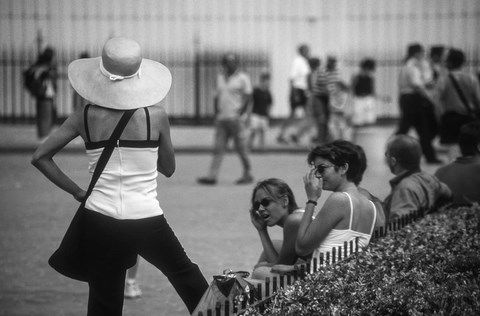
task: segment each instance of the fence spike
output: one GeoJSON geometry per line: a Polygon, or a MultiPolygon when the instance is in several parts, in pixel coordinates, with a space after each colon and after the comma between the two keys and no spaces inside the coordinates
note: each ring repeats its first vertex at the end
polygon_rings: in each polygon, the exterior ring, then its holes
{"type": "Polygon", "coordinates": [[[227,299],[225,302],[224,308],[225,316],[229,316],[230,310],[230,303],[227,299]]]}
{"type": "Polygon", "coordinates": [[[265,297],[268,297],[270,294],[270,277],[267,277],[265,280],[265,297]]]}
{"type": "Polygon", "coordinates": [[[301,264],[300,267],[300,273],[299,277],[303,279],[305,276],[305,269],[306,265],[305,264],[301,264]]]}

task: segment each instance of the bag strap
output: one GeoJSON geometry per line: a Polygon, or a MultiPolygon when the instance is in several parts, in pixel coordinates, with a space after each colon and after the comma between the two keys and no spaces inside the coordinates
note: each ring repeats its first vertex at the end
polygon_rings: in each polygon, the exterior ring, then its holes
{"type": "Polygon", "coordinates": [[[465,95],[459,85],[458,82],[451,72],[450,74],[449,72],[449,77],[452,82],[453,85],[464,106],[469,114],[474,116],[475,117],[476,117],[476,113],[475,112],[470,106],[467,99],[466,99],[465,95]]]}
{"type": "Polygon", "coordinates": [[[117,124],[101,154],[98,160],[94,171],[84,199],[79,208],[83,208],[96,183],[99,178],[112,154],[117,142],[121,135],[128,122],[134,113],[136,109],[125,111],[121,118],[117,124]]]}

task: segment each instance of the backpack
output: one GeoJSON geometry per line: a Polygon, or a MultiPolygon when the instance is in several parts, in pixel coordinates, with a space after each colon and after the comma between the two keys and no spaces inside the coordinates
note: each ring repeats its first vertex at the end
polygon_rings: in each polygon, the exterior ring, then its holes
{"type": "Polygon", "coordinates": [[[45,95],[46,89],[46,85],[44,84],[44,80],[45,71],[38,75],[36,74],[38,67],[35,63],[23,72],[24,86],[30,93],[34,97],[41,97],[45,95]]]}

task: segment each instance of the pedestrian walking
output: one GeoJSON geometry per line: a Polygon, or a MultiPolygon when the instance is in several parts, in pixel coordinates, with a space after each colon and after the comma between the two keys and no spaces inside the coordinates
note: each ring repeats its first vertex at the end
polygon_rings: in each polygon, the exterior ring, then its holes
{"type": "Polygon", "coordinates": [[[277,142],[285,144],[288,143],[285,137],[285,134],[288,128],[296,123],[295,112],[296,114],[297,109],[302,109],[304,113],[308,98],[308,79],[310,72],[310,66],[308,61],[310,54],[310,50],[309,45],[303,44],[298,47],[297,54],[294,59],[291,67],[290,78],[290,113],[288,118],[284,120],[280,128],[280,131],[277,138],[277,142]]]}
{"type": "Polygon", "coordinates": [[[263,149],[265,146],[265,136],[269,128],[269,116],[272,103],[272,96],[270,90],[270,75],[267,71],[260,75],[260,83],[253,91],[253,107],[249,122],[249,130],[250,132],[248,146],[251,150],[255,139],[258,135],[259,143],[259,148],[263,149]]]}
{"type": "Polygon", "coordinates": [[[374,75],[376,64],[374,60],[369,58],[363,59],[360,64],[360,71],[351,79],[351,84],[353,95],[353,114],[352,121],[355,126],[360,126],[369,125],[375,123],[377,116],[376,111],[375,82],[374,75]]]}
{"type": "Polygon", "coordinates": [[[101,57],[80,59],[72,62],[68,68],[68,77],[73,88],[91,104],[77,110],[52,134],[36,149],[31,163],[56,185],[73,196],[81,204],[59,248],[50,259],[49,263],[64,274],[89,283],[88,315],[122,315],[126,270],[135,264],[138,254],[164,273],[184,302],[189,311],[193,311],[208,285],[197,265],[190,260],[167,222],[157,199],[157,178],[158,172],[169,178],[175,172],[175,158],[171,141],[168,117],[160,102],[167,94],[171,85],[171,72],[162,64],[142,57],[140,45],[134,40],[116,37],[109,40],[104,45],[101,57]],[[93,175],[92,182],[86,191],[60,170],[52,157],[79,134],[84,140],[89,163],[89,170],[93,175]]]}
{"type": "Polygon", "coordinates": [[[414,127],[419,137],[420,144],[427,163],[435,164],[442,163],[438,158],[432,144],[437,132],[437,123],[435,115],[434,105],[427,91],[426,84],[428,80],[425,75],[425,52],[422,45],[416,43],[408,46],[407,55],[400,71],[398,84],[400,96],[399,98],[400,110],[401,115],[398,128],[396,134],[407,134],[411,126],[414,127]]]}
{"type": "Polygon", "coordinates": [[[250,161],[247,155],[246,140],[246,121],[251,112],[252,85],[249,76],[239,69],[239,61],[238,56],[232,53],[228,53],[222,59],[222,66],[223,70],[219,75],[217,79],[217,90],[214,103],[216,117],[215,126],[215,140],[213,156],[208,175],[197,179],[198,184],[211,185],[215,185],[217,181],[219,170],[230,139],[234,142],[235,149],[240,158],[242,164],[243,172],[242,176],[234,182],[237,184],[248,184],[253,182],[253,177],[251,173],[251,166],[250,161]]]}
{"type": "Polygon", "coordinates": [[[56,93],[56,88],[57,72],[55,62],[54,63],[55,52],[53,48],[47,47],[39,56],[37,60],[25,73],[25,86],[36,100],[36,115],[37,137],[43,141],[48,135],[53,127],[56,116],[56,111],[54,101],[56,93]]]}

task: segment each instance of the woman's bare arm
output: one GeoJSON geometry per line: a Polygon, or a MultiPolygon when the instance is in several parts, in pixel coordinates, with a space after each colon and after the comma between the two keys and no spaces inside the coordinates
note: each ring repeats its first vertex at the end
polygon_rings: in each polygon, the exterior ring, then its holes
{"type": "MultiPolygon", "coordinates": [[[[320,244],[334,227],[339,223],[343,216],[342,208],[347,207],[342,193],[332,193],[314,219],[312,219],[315,207],[314,203],[307,203],[298,231],[295,247],[297,255],[304,256],[311,254],[320,244]]],[[[321,197],[323,183],[322,179],[315,176],[315,170],[312,169],[305,175],[304,180],[307,197],[308,200],[316,201],[321,197]]]]}
{"type": "Polygon", "coordinates": [[[157,171],[168,177],[172,176],[176,168],[174,152],[170,134],[170,126],[168,116],[164,109],[160,107],[160,113],[159,122],[160,126],[159,145],[157,165],[157,171]]]}
{"type": "Polygon", "coordinates": [[[53,156],[75,138],[80,135],[79,130],[82,123],[83,115],[83,111],[79,109],[79,110],[75,112],[55,131],[37,148],[32,157],[31,163],[45,175],[52,182],[63,190],[74,196],[75,200],[82,201],[85,196],[86,191],[82,189],[61,170],[53,160],[53,156]]]}

